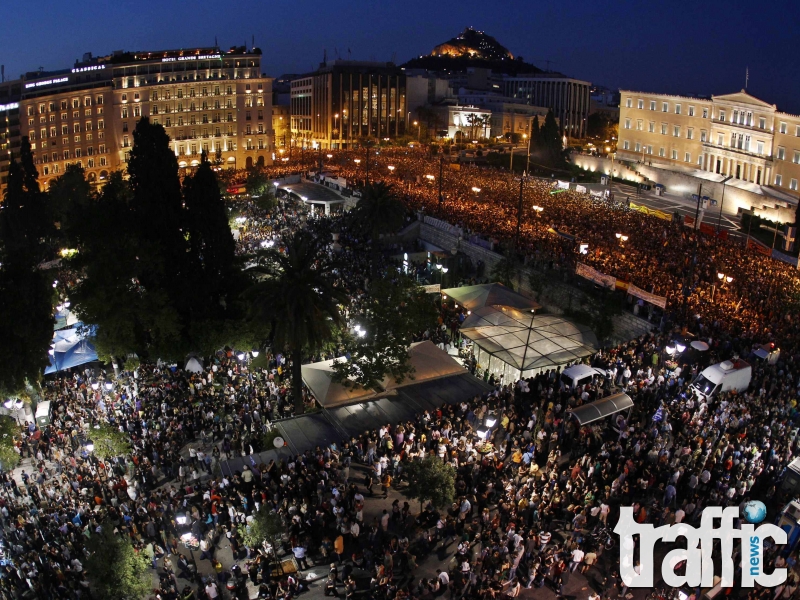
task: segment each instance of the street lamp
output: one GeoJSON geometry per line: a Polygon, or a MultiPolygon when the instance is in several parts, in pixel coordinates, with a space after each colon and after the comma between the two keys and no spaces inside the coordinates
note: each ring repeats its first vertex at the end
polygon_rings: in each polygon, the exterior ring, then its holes
{"type": "Polygon", "coordinates": [[[390,172],[390,174],[394,174],[393,173],[395,169],[395,166],[391,165],[389,165],[388,168],[390,172]]]}
{"type": "Polygon", "coordinates": [[[429,174],[425,176],[430,182],[433,182],[436,176],[429,174]]]}
{"type": "Polygon", "coordinates": [[[538,205],[534,205],[532,208],[536,213],[538,217],[540,214],[544,209],[544,208],[538,205]]]}
{"type": "Polygon", "coordinates": [[[629,239],[629,236],[619,233],[615,233],[615,237],[619,240],[621,244],[625,242],[629,239]]]}
{"type": "Polygon", "coordinates": [[[471,189],[473,193],[477,194],[481,192],[481,188],[473,186],[471,189]]]}
{"type": "Polygon", "coordinates": [[[413,124],[418,130],[418,143],[420,140],[421,124],[417,121],[414,121],[413,124]]]}

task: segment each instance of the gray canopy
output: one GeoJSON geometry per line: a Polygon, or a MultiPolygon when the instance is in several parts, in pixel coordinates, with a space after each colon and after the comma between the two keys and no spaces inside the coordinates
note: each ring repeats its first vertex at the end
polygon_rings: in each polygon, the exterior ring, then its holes
{"type": "Polygon", "coordinates": [[[588,404],[584,405],[572,410],[572,414],[578,421],[581,426],[600,420],[606,417],[630,408],[634,405],[633,401],[627,394],[622,393],[609,396],[588,404]]]}

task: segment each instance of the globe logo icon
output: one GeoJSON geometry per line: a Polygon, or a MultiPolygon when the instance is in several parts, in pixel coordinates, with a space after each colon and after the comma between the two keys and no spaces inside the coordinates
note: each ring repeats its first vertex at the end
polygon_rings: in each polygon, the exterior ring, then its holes
{"type": "Polygon", "coordinates": [[[743,509],[745,518],[749,524],[757,524],[763,521],[766,517],[766,507],[763,502],[756,500],[752,500],[745,504],[743,509]]]}

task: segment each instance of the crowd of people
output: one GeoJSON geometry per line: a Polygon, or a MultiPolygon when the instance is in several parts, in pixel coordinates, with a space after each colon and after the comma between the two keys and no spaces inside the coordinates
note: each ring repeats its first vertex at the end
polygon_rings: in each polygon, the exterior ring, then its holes
{"type": "MultiPolygon", "coordinates": [[[[100,527],[112,527],[129,539],[160,576],[154,599],[247,597],[247,579],[260,598],[290,600],[303,591],[308,559],[330,570],[324,589],[333,596],[429,600],[448,591],[451,598],[482,600],[516,598],[526,588],[547,586],[561,596],[577,572],[590,580],[592,600],[627,595],[609,540],[620,506],[633,506],[637,521],[657,524],[697,523],[705,506],[739,505],[753,497],[765,501],[773,516],[785,499],[779,491],[785,468],[798,452],[798,347],[792,301],[799,280],[785,266],[721,240],[571,192],[551,196],[549,181],[525,181],[526,203],[545,207],[524,220],[521,254],[541,268],[570,269],[577,258],[569,242],[547,230],[567,232],[591,246],[585,260],[598,269],[668,297],[673,311],[683,310],[684,289],[688,290],[689,331],[710,344],[707,359],[690,353],[675,358],[681,367],[666,369],[664,351],[675,335],[668,329],[598,353],[589,361],[608,375],[578,389],[570,389],[554,369],[416,415],[415,419],[349,435],[339,443],[262,462],[251,458],[264,448],[272,422],[293,414],[285,383],[286,358],[275,352],[257,369],[231,352],[220,352],[196,372],[165,365],[143,365],[113,377],[88,371],[54,377],[44,383],[43,397],[51,403],[50,424],[23,424],[15,443],[24,463],[15,473],[2,474],[0,592],[7,597],[92,598],[85,570],[87,543],[100,527]],[[425,506],[418,514],[401,497],[374,518],[366,517],[373,497],[403,489],[409,463],[432,454],[453,466],[456,475],[454,503],[449,507],[425,506]],[[702,363],[750,355],[755,343],[779,341],[783,351],[777,364],[755,363],[750,389],[699,400],[687,388],[702,363]],[[569,411],[620,389],[634,400],[633,411],[581,428],[569,411]],[[284,531],[279,548],[245,545],[243,533],[262,508],[279,515],[284,531]],[[100,457],[86,444],[100,425],[120,430],[130,448],[100,457]],[[436,575],[416,576],[422,562],[441,551],[447,556],[436,575]],[[275,556],[294,555],[301,574],[280,574],[275,556]],[[734,273],[734,280],[707,299],[718,270],[734,273]],[[236,566],[225,569],[219,557],[221,540],[227,540],[236,566]],[[231,473],[225,460],[252,457],[231,473]],[[623,248],[613,234],[620,230],[630,235],[623,248]]],[[[482,235],[510,241],[516,229],[516,181],[495,171],[472,168],[445,172],[444,203],[426,174],[438,175],[438,162],[419,152],[373,155],[370,177],[392,180],[410,210],[420,210],[482,235]]],[[[300,210],[283,200],[271,214],[247,203],[237,249],[246,255],[301,224],[326,237],[348,216],[302,221],[300,210]]],[[[368,253],[358,251],[354,232],[343,234],[344,269],[338,274],[356,301],[363,292],[368,253]]],[[[788,583],[776,589],[754,589],[749,598],[792,598],[798,579],[793,556],[768,546],[764,564],[790,567],[788,583]]],[[[337,158],[339,174],[354,181],[366,177],[366,167],[342,152],[337,158]]],[[[442,312],[441,329],[457,339],[458,313],[442,312]]]]}

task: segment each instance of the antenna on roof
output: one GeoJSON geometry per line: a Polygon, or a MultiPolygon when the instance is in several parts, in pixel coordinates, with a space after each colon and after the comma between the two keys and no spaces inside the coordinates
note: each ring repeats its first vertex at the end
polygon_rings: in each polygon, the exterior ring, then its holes
{"type": "Polygon", "coordinates": [[[747,89],[749,81],[749,67],[746,67],[746,75],[745,90],[747,89]]]}

